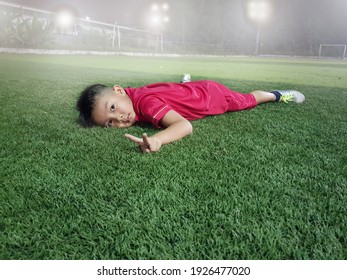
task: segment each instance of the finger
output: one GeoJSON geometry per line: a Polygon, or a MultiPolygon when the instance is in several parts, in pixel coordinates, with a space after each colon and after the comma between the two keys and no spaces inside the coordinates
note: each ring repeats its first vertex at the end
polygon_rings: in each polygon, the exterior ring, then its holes
{"type": "Polygon", "coordinates": [[[125,134],[124,136],[128,139],[132,141],[137,144],[141,144],[143,143],[143,139],[139,138],[129,134],[125,134]]]}
{"type": "Polygon", "coordinates": [[[142,136],[143,142],[148,146],[150,146],[149,139],[146,133],[143,133],[142,136]]]}
{"type": "Polygon", "coordinates": [[[150,153],[150,149],[146,146],[140,146],[142,145],[139,146],[141,151],[144,153],[150,153]]]}

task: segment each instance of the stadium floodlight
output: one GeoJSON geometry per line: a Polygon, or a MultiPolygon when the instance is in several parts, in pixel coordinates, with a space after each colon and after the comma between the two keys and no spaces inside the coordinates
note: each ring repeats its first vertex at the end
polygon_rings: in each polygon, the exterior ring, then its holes
{"type": "Polygon", "coordinates": [[[162,5],[162,9],[165,11],[167,11],[169,8],[169,4],[167,3],[163,3],[162,5]]]}
{"type": "Polygon", "coordinates": [[[160,16],[156,15],[155,14],[152,18],[152,23],[156,25],[160,23],[161,21],[161,20],[160,16]]]}
{"type": "Polygon", "coordinates": [[[64,28],[66,28],[71,27],[74,21],[74,17],[71,12],[66,11],[62,11],[57,14],[57,21],[58,25],[64,28]]]}
{"type": "Polygon", "coordinates": [[[260,28],[261,24],[265,22],[269,17],[271,8],[269,2],[265,0],[253,0],[249,2],[247,7],[248,9],[248,14],[249,18],[257,24],[257,31],[256,44],[255,55],[258,55],[259,44],[260,36],[260,28]]]}
{"type": "Polygon", "coordinates": [[[164,2],[165,3],[160,4],[154,3],[150,6],[151,14],[150,12],[149,17],[152,27],[156,28],[154,29],[163,30],[164,28],[164,24],[168,23],[170,20],[169,15],[168,17],[167,12],[169,9],[169,4],[164,2]]]}
{"type": "Polygon", "coordinates": [[[154,12],[158,11],[159,9],[159,5],[155,3],[154,2],[151,6],[151,10],[154,12]]]}
{"type": "Polygon", "coordinates": [[[248,3],[248,14],[251,20],[256,21],[254,22],[260,23],[265,21],[268,19],[270,12],[270,7],[269,2],[268,2],[264,0],[254,0],[248,3]]]}

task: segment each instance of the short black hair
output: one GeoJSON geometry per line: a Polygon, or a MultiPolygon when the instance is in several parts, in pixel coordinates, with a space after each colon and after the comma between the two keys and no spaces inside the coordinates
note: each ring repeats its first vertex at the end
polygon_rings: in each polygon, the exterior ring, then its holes
{"type": "Polygon", "coordinates": [[[79,124],[83,126],[84,127],[89,127],[93,126],[92,115],[92,111],[95,104],[95,99],[107,86],[100,84],[94,84],[87,87],[81,92],[77,102],[77,106],[76,107],[80,114],[78,120],[79,124]]]}

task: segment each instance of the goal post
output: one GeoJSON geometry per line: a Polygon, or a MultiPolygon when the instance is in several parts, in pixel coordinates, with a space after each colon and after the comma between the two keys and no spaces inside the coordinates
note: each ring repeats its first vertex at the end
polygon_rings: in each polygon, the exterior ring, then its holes
{"type": "Polygon", "coordinates": [[[343,44],[320,44],[319,49],[319,56],[318,54],[319,59],[326,58],[330,58],[337,59],[335,58],[341,59],[345,59],[346,57],[346,55],[347,45],[343,44]]]}
{"type": "MultiPolygon", "coordinates": [[[[79,25],[81,33],[88,37],[88,33],[92,34],[96,32],[98,34],[102,33],[105,40],[104,45],[105,48],[109,48],[121,50],[146,51],[150,51],[163,52],[163,38],[161,33],[154,32],[152,31],[122,26],[115,24],[110,24],[89,19],[79,18],[79,25]]],[[[80,34],[76,34],[77,36],[80,34]]]]}

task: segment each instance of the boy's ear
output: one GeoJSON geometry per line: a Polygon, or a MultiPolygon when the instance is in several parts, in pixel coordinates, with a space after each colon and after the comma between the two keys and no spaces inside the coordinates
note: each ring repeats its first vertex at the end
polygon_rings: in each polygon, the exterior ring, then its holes
{"type": "Polygon", "coordinates": [[[120,94],[124,94],[124,91],[122,87],[118,85],[114,85],[113,87],[113,91],[120,94]]]}

